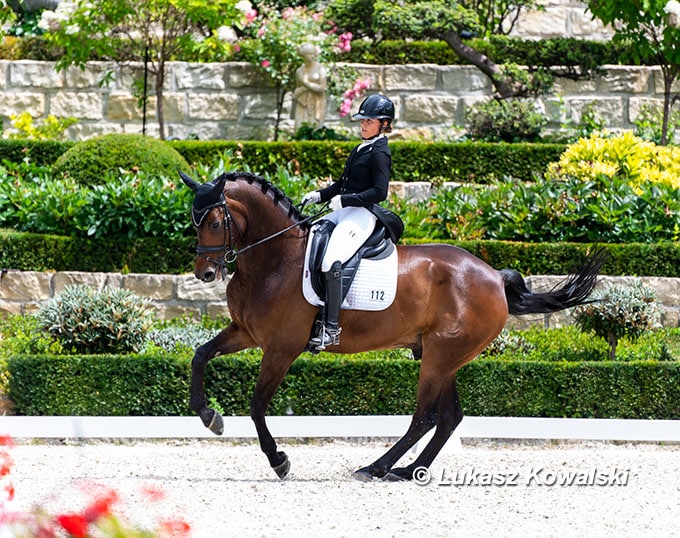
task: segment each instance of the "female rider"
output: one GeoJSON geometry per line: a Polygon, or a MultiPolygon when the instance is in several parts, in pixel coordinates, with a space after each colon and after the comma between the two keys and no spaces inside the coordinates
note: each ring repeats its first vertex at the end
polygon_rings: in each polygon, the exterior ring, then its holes
{"type": "Polygon", "coordinates": [[[331,213],[323,217],[336,225],[332,232],[321,267],[326,283],[324,322],[320,334],[310,340],[310,344],[321,350],[330,344],[338,345],[340,329],[338,321],[342,296],[341,265],[352,257],[357,250],[371,235],[379,218],[382,222],[386,211],[376,204],[387,199],[391,167],[391,155],[385,133],[391,132],[395,114],[394,103],[384,95],[375,94],[366,98],[360,106],[358,113],[353,115],[353,119],[360,120],[362,142],[352,150],[345,164],[342,176],[327,188],[307,193],[303,198],[303,205],[309,202],[322,203],[330,201],[331,213]]]}

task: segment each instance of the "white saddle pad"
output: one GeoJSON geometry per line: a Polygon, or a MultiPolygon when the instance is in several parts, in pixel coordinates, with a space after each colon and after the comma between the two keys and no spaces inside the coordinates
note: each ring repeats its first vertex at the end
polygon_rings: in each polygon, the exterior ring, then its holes
{"type": "MultiPolygon", "coordinates": [[[[383,259],[375,260],[361,260],[358,270],[347,294],[341,306],[342,309],[373,311],[378,311],[386,309],[392,304],[396,295],[398,268],[398,256],[396,247],[390,255],[383,259]]],[[[324,304],[324,300],[316,294],[311,283],[311,275],[307,265],[312,241],[308,241],[305,257],[303,276],[303,295],[308,302],[316,307],[324,304]]]]}

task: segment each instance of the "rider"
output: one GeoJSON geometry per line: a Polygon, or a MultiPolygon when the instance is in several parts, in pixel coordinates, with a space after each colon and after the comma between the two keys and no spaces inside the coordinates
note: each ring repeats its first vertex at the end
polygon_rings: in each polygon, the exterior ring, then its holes
{"type": "Polygon", "coordinates": [[[387,96],[375,94],[367,97],[360,106],[358,113],[353,115],[353,119],[360,120],[362,142],[352,150],[345,164],[342,176],[327,188],[307,193],[303,198],[303,204],[310,202],[323,203],[329,201],[332,212],[324,217],[335,225],[323,259],[321,269],[325,276],[326,288],[324,324],[318,336],[311,339],[310,343],[320,349],[332,344],[338,345],[340,329],[338,321],[342,297],[341,265],[352,257],[357,250],[371,235],[378,219],[383,220],[385,210],[376,204],[387,199],[392,162],[386,134],[391,132],[395,114],[394,104],[387,96]]]}

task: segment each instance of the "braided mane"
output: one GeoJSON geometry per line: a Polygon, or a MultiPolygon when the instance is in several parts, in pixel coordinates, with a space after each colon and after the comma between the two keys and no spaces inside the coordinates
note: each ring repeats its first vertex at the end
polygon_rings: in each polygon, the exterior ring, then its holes
{"type": "MultiPolygon", "coordinates": [[[[249,172],[226,172],[217,178],[218,181],[224,177],[228,181],[235,182],[239,180],[244,180],[251,184],[255,184],[259,186],[263,194],[272,193],[273,197],[273,202],[275,206],[280,206],[287,211],[288,217],[298,222],[303,220],[305,217],[295,205],[291,199],[278,187],[265,178],[249,172]]],[[[310,228],[310,223],[305,221],[301,226],[305,228],[310,228]]]]}

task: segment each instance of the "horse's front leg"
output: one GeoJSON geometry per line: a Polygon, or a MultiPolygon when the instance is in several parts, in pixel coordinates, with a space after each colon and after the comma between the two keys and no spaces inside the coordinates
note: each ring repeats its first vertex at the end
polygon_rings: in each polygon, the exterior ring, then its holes
{"type": "Polygon", "coordinates": [[[285,453],[277,450],[277,445],[266,424],[265,413],[275,393],[292,363],[302,350],[290,353],[278,351],[265,351],[263,357],[258,379],[251,402],[251,417],[255,425],[261,449],[268,458],[270,465],[281,479],[287,477],[290,467],[289,460],[285,453]]]}
{"type": "Polygon", "coordinates": [[[222,435],[224,428],[222,416],[215,410],[208,407],[204,389],[204,377],[207,364],[211,359],[217,356],[232,353],[255,346],[250,337],[237,325],[232,323],[215,337],[199,347],[195,352],[192,363],[190,394],[190,406],[200,417],[204,425],[217,435],[222,435]]]}

